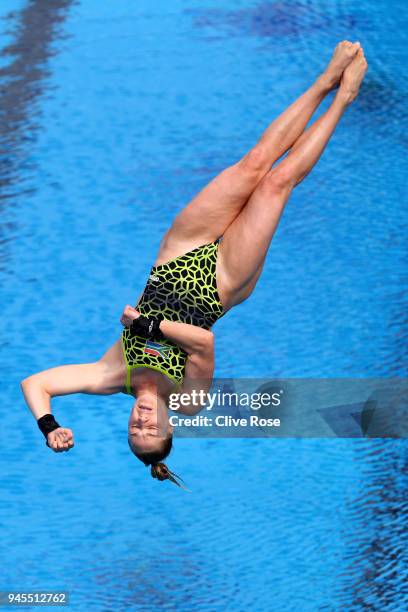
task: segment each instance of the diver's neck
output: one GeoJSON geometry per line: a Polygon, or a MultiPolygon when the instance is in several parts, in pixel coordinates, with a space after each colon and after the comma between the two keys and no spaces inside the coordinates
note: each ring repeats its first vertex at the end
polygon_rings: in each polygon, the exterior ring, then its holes
{"type": "Polygon", "coordinates": [[[135,397],[142,392],[147,392],[166,397],[170,393],[173,388],[174,383],[162,374],[152,369],[144,368],[137,368],[133,371],[132,382],[132,390],[135,397]]]}
{"type": "Polygon", "coordinates": [[[133,387],[137,395],[143,392],[149,392],[153,393],[157,395],[159,390],[158,380],[155,372],[151,371],[144,371],[142,375],[142,372],[134,381],[133,387]]]}
{"type": "Polygon", "coordinates": [[[135,387],[135,390],[137,394],[139,394],[146,391],[151,392],[157,394],[158,390],[158,386],[156,382],[154,381],[142,381],[141,383],[139,380],[135,387]]]}

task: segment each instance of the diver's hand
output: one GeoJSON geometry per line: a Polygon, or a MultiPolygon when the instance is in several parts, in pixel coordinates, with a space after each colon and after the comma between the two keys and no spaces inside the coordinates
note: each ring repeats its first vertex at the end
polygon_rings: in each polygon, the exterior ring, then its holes
{"type": "Polygon", "coordinates": [[[59,427],[47,435],[47,441],[50,448],[55,452],[65,452],[71,449],[74,445],[73,433],[71,429],[62,427],[59,427]]]}
{"type": "Polygon", "coordinates": [[[140,316],[140,312],[139,312],[134,308],[129,305],[127,305],[124,310],[122,315],[120,321],[125,327],[129,327],[135,319],[136,319],[140,316]]]}

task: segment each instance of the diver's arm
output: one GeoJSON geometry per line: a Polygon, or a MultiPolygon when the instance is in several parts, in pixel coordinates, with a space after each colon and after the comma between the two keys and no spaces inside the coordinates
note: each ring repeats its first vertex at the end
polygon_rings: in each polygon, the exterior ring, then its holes
{"type": "MultiPolygon", "coordinates": [[[[33,415],[37,421],[45,415],[51,414],[51,398],[55,396],[66,395],[74,393],[87,393],[104,394],[113,393],[112,388],[107,384],[109,367],[103,360],[95,363],[60,366],[46,370],[28,377],[21,382],[21,387],[27,404],[33,415]]],[[[47,445],[55,452],[66,452],[74,446],[73,434],[71,429],[60,426],[47,434],[47,445]]]]}
{"type": "MultiPolygon", "coordinates": [[[[188,355],[192,355],[206,351],[213,346],[213,336],[212,332],[194,325],[180,322],[175,322],[167,320],[161,320],[159,329],[165,337],[172,341],[182,348],[188,355]]],[[[122,324],[126,326],[130,326],[132,322],[140,316],[140,313],[135,309],[129,305],[125,307],[121,320],[122,324]]]]}
{"type": "Polygon", "coordinates": [[[160,330],[164,336],[178,345],[190,356],[204,355],[207,357],[213,350],[213,332],[196,326],[184,323],[166,320],[160,321],[160,330]]]}
{"type": "Polygon", "coordinates": [[[183,403],[180,402],[177,412],[186,415],[193,415],[201,411],[205,406],[207,402],[207,394],[211,386],[214,372],[214,335],[208,331],[204,342],[197,346],[195,351],[189,354],[186,361],[183,381],[181,386],[175,394],[179,394],[184,396],[183,403]],[[191,395],[190,402],[185,401],[189,399],[185,395],[191,395]]]}
{"type": "Polygon", "coordinates": [[[51,398],[55,396],[67,395],[74,393],[108,394],[113,392],[107,383],[107,372],[108,366],[102,360],[94,363],[73,365],[65,365],[49,369],[30,376],[22,381],[21,386],[26,402],[33,415],[37,420],[46,414],[51,414],[51,398]]]}
{"type": "Polygon", "coordinates": [[[206,405],[207,394],[211,386],[214,369],[214,351],[209,345],[207,350],[189,355],[186,361],[184,377],[182,385],[177,393],[191,395],[191,402],[185,406],[184,400],[177,411],[179,413],[189,415],[194,415],[201,411],[206,405]],[[203,403],[200,398],[204,398],[203,403]]]}

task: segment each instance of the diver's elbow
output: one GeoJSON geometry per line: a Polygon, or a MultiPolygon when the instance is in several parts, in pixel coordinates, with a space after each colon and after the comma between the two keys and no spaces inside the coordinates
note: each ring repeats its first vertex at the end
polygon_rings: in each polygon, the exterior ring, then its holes
{"type": "Polygon", "coordinates": [[[202,336],[199,343],[198,352],[207,353],[212,352],[214,348],[214,335],[211,331],[205,330],[205,332],[202,336]]]}
{"type": "Polygon", "coordinates": [[[34,381],[35,377],[35,375],[30,375],[21,381],[20,384],[21,391],[24,393],[29,387],[31,387],[34,381]]]}

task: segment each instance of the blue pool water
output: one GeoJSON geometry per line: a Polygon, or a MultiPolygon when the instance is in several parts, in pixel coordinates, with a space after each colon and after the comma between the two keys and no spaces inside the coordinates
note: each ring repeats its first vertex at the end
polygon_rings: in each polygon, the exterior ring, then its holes
{"type": "Polygon", "coordinates": [[[405,376],[407,367],[407,215],[403,161],[406,156],[407,38],[406,3],[400,0],[254,2],[248,0],[217,2],[56,0],[3,0],[0,6],[1,270],[2,304],[1,358],[3,408],[0,501],[1,589],[69,590],[74,610],[181,610],[394,611],[407,609],[407,450],[405,440],[177,440],[169,464],[192,488],[191,496],[151,479],[129,453],[125,436],[130,398],[78,396],[59,398],[53,406],[60,422],[74,430],[77,447],[67,455],[49,453],[20,395],[19,381],[29,374],[58,364],[93,361],[118,337],[121,308],[139,295],[163,234],[177,211],[218,172],[244,154],[271,120],[308,86],[324,65],[337,41],[346,38],[363,42],[370,68],[359,98],[345,116],[316,169],[294,193],[275,238],[262,279],[252,297],[216,325],[217,376],[266,377],[405,376]],[[242,321],[250,315],[260,331],[242,334],[242,321]]]}

